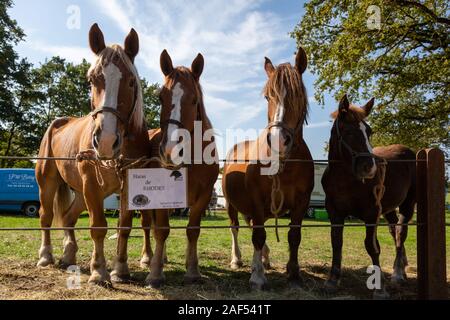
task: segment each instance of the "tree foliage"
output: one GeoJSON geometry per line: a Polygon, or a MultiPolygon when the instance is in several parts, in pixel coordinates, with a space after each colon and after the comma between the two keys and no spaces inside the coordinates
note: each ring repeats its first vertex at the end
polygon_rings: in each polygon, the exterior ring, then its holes
{"type": "Polygon", "coordinates": [[[316,86],[316,99],[323,103],[324,92],[332,92],[337,100],[347,91],[355,100],[376,97],[378,106],[370,118],[375,133],[374,141],[377,145],[396,143],[401,143],[416,149],[432,146],[450,148],[450,47],[450,22],[449,15],[450,3],[446,0],[423,1],[395,0],[312,0],[305,4],[306,14],[292,34],[300,45],[308,52],[312,72],[317,75],[316,86]],[[368,25],[368,20],[374,17],[373,4],[380,9],[381,24],[379,29],[368,25]]]}
{"type": "MultiPolygon", "coordinates": [[[[25,35],[16,22],[9,17],[7,11],[12,5],[12,0],[1,0],[0,5],[0,156],[35,156],[39,150],[40,142],[48,127],[54,119],[64,116],[84,116],[91,112],[90,95],[90,86],[87,80],[87,72],[90,66],[85,59],[79,64],[70,63],[59,57],[53,57],[36,67],[29,63],[25,59],[21,59],[15,50],[15,46],[24,39],[25,35]]],[[[145,79],[141,79],[147,125],[150,129],[159,126],[159,84],[149,84],[145,79]]],[[[0,160],[0,167],[32,167],[33,163],[29,161],[0,160]]]]}

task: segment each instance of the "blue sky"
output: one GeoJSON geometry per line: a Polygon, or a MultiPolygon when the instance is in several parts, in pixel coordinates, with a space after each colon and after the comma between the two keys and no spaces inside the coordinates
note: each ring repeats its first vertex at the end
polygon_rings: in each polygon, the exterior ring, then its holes
{"type": "MultiPolygon", "coordinates": [[[[168,50],[175,65],[190,65],[199,51],[204,55],[206,64],[201,82],[204,90],[206,108],[214,127],[223,132],[228,128],[264,128],[267,123],[267,104],[261,93],[267,77],[263,68],[264,56],[269,56],[275,65],[288,61],[294,64],[295,42],[288,34],[300,20],[304,12],[302,1],[288,0],[214,0],[208,1],[158,0],[51,0],[41,1],[15,0],[15,5],[9,12],[25,31],[27,39],[18,46],[19,54],[37,65],[53,55],[58,55],[70,61],[79,62],[84,58],[91,62],[94,58],[88,47],[87,36],[90,26],[97,21],[104,32],[107,43],[122,43],[130,28],[134,27],[140,35],[141,51],[136,62],[140,74],[151,82],[162,82],[163,78],[159,68],[159,55],[164,48],[168,50]],[[80,28],[71,29],[66,26],[70,15],[67,10],[74,5],[80,10],[80,28]]],[[[306,71],[304,78],[310,100],[310,114],[309,125],[304,130],[305,139],[316,159],[324,159],[324,144],[328,141],[331,125],[329,115],[338,105],[330,96],[325,96],[325,106],[319,106],[314,100],[314,76],[306,71]]]]}

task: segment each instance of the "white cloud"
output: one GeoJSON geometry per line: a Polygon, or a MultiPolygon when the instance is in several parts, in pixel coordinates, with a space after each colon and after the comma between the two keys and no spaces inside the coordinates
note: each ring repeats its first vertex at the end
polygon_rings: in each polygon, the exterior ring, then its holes
{"type": "Polygon", "coordinates": [[[24,45],[36,51],[41,52],[50,56],[59,56],[65,59],[70,62],[77,63],[81,63],[83,59],[87,59],[87,61],[92,63],[95,59],[95,57],[91,51],[87,47],[66,46],[50,45],[46,43],[42,42],[38,42],[28,41],[24,45]]]}
{"type": "Polygon", "coordinates": [[[309,124],[304,128],[309,129],[313,129],[320,128],[331,127],[332,123],[329,121],[322,121],[324,122],[312,123],[309,124]]]}
{"type": "Polygon", "coordinates": [[[159,65],[159,57],[162,50],[167,49],[175,65],[189,66],[199,51],[205,56],[205,70],[202,79],[207,110],[215,125],[222,129],[243,124],[252,120],[265,110],[260,94],[266,80],[265,72],[263,68],[264,56],[269,56],[276,63],[283,56],[289,42],[285,21],[275,14],[261,10],[262,0],[196,0],[187,2],[180,0],[152,1],[141,2],[133,0],[98,0],[94,2],[102,12],[114,21],[123,32],[127,33],[132,26],[139,32],[141,51],[137,61],[144,64],[150,81],[163,81],[159,65]],[[233,118],[224,117],[224,110],[233,111],[233,118]]]}

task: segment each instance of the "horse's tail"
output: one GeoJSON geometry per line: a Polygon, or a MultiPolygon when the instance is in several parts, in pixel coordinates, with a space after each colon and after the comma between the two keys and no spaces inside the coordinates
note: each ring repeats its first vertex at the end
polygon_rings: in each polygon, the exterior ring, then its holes
{"type": "Polygon", "coordinates": [[[66,183],[62,183],[58,188],[57,192],[56,192],[53,204],[54,220],[56,227],[63,227],[63,221],[64,217],[71,205],[74,200],[74,196],[68,185],[66,183]]]}

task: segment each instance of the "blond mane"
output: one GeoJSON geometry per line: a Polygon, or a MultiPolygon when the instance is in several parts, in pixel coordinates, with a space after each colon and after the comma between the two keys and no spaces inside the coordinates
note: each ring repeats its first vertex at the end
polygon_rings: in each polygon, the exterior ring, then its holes
{"type": "Polygon", "coordinates": [[[139,75],[137,70],[135,66],[123,49],[120,45],[115,44],[105,48],[98,56],[97,61],[91,65],[87,75],[88,77],[100,75],[102,74],[104,68],[115,60],[119,58],[135,77],[137,86],[137,98],[135,104],[134,112],[131,118],[131,125],[132,125],[139,130],[143,128],[144,122],[143,97],[141,83],[139,75]]]}
{"type": "Polygon", "coordinates": [[[268,81],[263,91],[263,94],[271,99],[275,100],[277,104],[283,102],[283,93],[286,92],[285,100],[286,102],[285,106],[286,110],[290,115],[292,117],[299,118],[302,124],[307,119],[308,113],[308,102],[306,89],[303,83],[301,76],[297,70],[288,63],[286,63],[278,66],[273,74],[268,81]]]}

